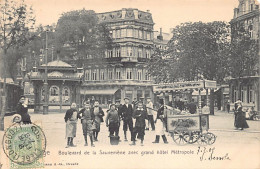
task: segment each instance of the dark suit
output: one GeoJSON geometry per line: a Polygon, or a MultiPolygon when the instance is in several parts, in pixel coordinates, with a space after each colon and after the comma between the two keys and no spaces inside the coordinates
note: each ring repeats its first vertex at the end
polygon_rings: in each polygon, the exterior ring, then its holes
{"type": "Polygon", "coordinates": [[[142,141],[144,139],[145,131],[145,120],[149,118],[148,117],[147,113],[145,109],[141,109],[141,110],[137,108],[134,112],[133,114],[133,118],[137,119],[136,120],[135,126],[131,136],[131,141],[135,141],[136,136],[138,133],[138,139],[139,137],[142,141]]]}
{"type": "Polygon", "coordinates": [[[123,130],[126,131],[127,131],[127,126],[128,126],[130,131],[132,132],[133,128],[133,122],[132,117],[133,113],[133,109],[131,104],[127,104],[129,105],[127,106],[124,104],[121,109],[121,117],[123,121],[123,130]]]}
{"type": "Polygon", "coordinates": [[[28,107],[25,107],[21,104],[23,103],[18,103],[17,107],[16,108],[16,113],[20,115],[21,115],[21,121],[25,124],[30,124],[31,122],[30,115],[28,113],[28,107]]]}

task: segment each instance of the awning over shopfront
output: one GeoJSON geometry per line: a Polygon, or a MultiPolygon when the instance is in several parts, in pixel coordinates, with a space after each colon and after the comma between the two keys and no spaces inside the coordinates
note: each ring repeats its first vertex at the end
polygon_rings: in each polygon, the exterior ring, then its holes
{"type": "Polygon", "coordinates": [[[113,95],[120,89],[111,89],[107,90],[109,89],[99,90],[89,90],[81,89],[80,94],[85,95],[113,95]]]}

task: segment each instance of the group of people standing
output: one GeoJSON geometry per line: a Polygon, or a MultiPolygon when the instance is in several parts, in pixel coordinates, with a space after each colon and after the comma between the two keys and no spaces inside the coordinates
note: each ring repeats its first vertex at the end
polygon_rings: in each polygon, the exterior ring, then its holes
{"type": "Polygon", "coordinates": [[[76,103],[72,103],[70,109],[66,111],[65,117],[64,117],[66,124],[66,132],[67,144],[66,148],[75,146],[73,143],[73,138],[76,137],[77,123],[77,119],[81,119],[83,134],[85,142],[85,146],[88,146],[88,137],[86,136],[89,136],[91,142],[91,146],[94,147],[94,141],[98,141],[98,135],[100,131],[100,123],[105,121],[103,119],[104,113],[102,109],[99,105],[99,101],[95,101],[93,106],[93,108],[89,102],[84,102],[84,108],[82,109],[78,112],[76,103]]]}
{"type": "MultiPolygon", "coordinates": [[[[120,104],[120,100],[117,100],[115,104],[110,104],[105,121],[107,127],[109,131],[109,137],[118,137],[120,140],[119,133],[119,129],[122,121],[123,123],[124,141],[128,141],[127,134],[128,129],[131,135],[131,145],[136,145],[137,139],[140,139],[142,147],[144,143],[145,130],[149,130],[149,124],[151,127],[153,131],[154,129],[156,134],[154,143],[158,143],[161,135],[163,140],[166,145],[168,142],[164,132],[166,127],[166,117],[164,113],[164,103],[162,99],[159,102],[160,105],[155,119],[154,120],[153,113],[153,104],[150,98],[147,98],[147,102],[146,106],[142,101],[135,102],[133,105],[129,103],[129,98],[124,98],[124,105],[120,104]]],[[[91,142],[91,146],[94,147],[94,141],[98,141],[98,134],[100,131],[100,124],[103,122],[104,112],[100,106],[98,101],[94,102],[93,107],[88,101],[84,101],[84,108],[78,112],[76,108],[76,103],[72,103],[71,108],[67,111],[65,115],[66,129],[67,147],[74,147],[73,138],[76,137],[77,121],[79,119],[81,119],[82,128],[85,141],[85,146],[88,146],[87,136],[89,136],[91,142]]]]}

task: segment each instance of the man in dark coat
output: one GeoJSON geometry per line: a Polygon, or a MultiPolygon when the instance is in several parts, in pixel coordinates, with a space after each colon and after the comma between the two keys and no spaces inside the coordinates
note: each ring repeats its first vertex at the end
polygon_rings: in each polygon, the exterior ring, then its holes
{"type": "Polygon", "coordinates": [[[99,102],[97,100],[94,102],[94,106],[95,107],[91,108],[91,113],[94,113],[95,117],[95,123],[94,121],[95,126],[95,130],[93,132],[94,136],[94,140],[97,141],[98,141],[98,134],[100,131],[100,124],[105,121],[103,120],[104,112],[100,106],[99,107],[99,102]]]}
{"type": "Polygon", "coordinates": [[[145,133],[145,120],[148,119],[147,111],[144,109],[143,104],[142,102],[138,102],[138,104],[137,108],[134,112],[133,114],[133,118],[136,119],[135,126],[132,133],[131,138],[132,144],[129,145],[135,145],[136,134],[137,135],[138,133],[138,138],[140,138],[141,142],[141,146],[143,146],[144,137],[145,133]]]}
{"type": "Polygon", "coordinates": [[[122,107],[121,110],[121,117],[123,121],[123,126],[125,141],[129,141],[127,139],[127,129],[128,127],[131,133],[133,132],[133,121],[132,119],[133,109],[131,104],[129,104],[129,98],[126,98],[124,99],[125,103],[122,107]]]}
{"type": "Polygon", "coordinates": [[[21,96],[18,104],[16,108],[17,115],[18,113],[21,117],[21,121],[24,123],[22,124],[31,124],[30,114],[29,116],[28,111],[28,106],[25,102],[26,97],[25,96],[21,96]]]}

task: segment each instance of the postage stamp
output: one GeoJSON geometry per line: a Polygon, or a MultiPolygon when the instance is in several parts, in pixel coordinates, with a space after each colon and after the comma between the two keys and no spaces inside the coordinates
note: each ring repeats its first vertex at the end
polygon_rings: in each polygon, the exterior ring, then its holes
{"type": "Polygon", "coordinates": [[[42,158],[46,148],[46,139],[45,135],[42,130],[38,125],[34,124],[30,124],[22,125],[18,123],[14,123],[13,125],[8,128],[5,132],[3,137],[2,144],[4,152],[9,159],[10,159],[11,163],[21,165],[31,165],[38,162],[37,161],[41,158],[42,158]]]}

